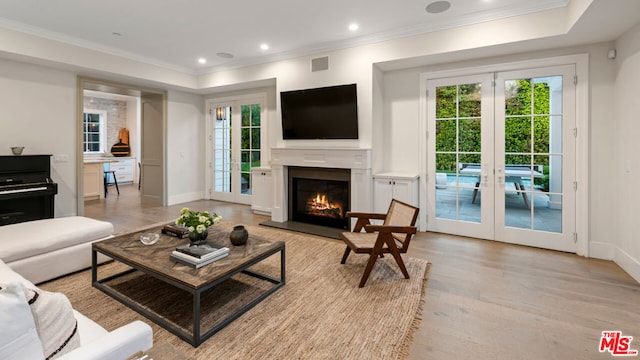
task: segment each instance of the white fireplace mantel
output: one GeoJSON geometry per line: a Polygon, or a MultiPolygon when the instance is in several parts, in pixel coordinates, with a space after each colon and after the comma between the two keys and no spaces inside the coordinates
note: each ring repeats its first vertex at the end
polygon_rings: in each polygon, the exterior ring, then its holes
{"type": "Polygon", "coordinates": [[[372,207],[372,198],[371,149],[351,148],[271,148],[271,163],[274,185],[274,202],[272,212],[272,220],[276,222],[283,222],[288,220],[287,177],[287,167],[292,166],[351,169],[351,202],[350,207],[351,211],[370,211],[372,207]]]}

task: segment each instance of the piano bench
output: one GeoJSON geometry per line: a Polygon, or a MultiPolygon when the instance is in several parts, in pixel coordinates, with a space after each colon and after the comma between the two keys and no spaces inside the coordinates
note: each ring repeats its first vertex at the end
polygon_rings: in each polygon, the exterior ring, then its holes
{"type": "MultiPolygon", "coordinates": [[[[79,216],[45,219],[0,226],[0,258],[9,266],[33,283],[39,283],[80,270],[91,267],[91,243],[97,241],[112,237],[114,229],[112,223],[79,216]]],[[[98,260],[104,263],[108,258],[104,257],[98,260]]]]}

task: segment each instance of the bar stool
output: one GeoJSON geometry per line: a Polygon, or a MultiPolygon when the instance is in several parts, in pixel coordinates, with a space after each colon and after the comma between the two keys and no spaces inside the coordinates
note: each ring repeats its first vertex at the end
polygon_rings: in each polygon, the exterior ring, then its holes
{"type": "Polygon", "coordinates": [[[139,173],[138,186],[138,190],[141,190],[141,165],[139,161],[138,163],[139,173]]]}
{"type": "Polygon", "coordinates": [[[104,195],[106,199],[108,191],[107,188],[108,183],[107,180],[108,174],[111,173],[113,177],[114,182],[117,190],[118,196],[119,194],[119,189],[115,173],[114,169],[109,171],[104,171],[104,195]]]}

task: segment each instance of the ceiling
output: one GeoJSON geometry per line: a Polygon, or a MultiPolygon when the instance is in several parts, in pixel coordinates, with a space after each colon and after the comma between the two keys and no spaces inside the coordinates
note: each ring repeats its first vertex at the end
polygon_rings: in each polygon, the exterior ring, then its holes
{"type": "Polygon", "coordinates": [[[200,74],[309,54],[316,54],[342,48],[376,42],[568,6],[570,1],[581,1],[590,5],[588,10],[562,41],[557,41],[553,47],[613,40],[640,20],[640,0],[357,0],[325,0],[321,1],[279,0],[262,1],[250,0],[223,1],[201,0],[170,1],[164,0],[120,0],[98,1],[76,0],[0,0],[0,27],[23,32],[155,65],[189,74],[200,74]],[[427,8],[443,9],[450,5],[446,12],[428,13],[427,8]],[[348,28],[353,22],[359,25],[354,32],[348,28]],[[261,44],[269,44],[266,50],[260,48],[261,44]],[[204,64],[198,62],[199,57],[207,60],[204,64]]]}
{"type": "Polygon", "coordinates": [[[570,0],[451,0],[447,1],[425,0],[334,0],[312,1],[289,0],[254,1],[248,0],[226,1],[196,0],[177,1],[157,0],[115,0],[103,1],[69,0],[44,1],[40,0],[0,0],[0,26],[181,71],[196,74],[221,69],[259,63],[379,41],[565,6],[570,0]],[[451,5],[448,10],[436,14],[425,11],[429,4],[437,10],[445,8],[447,2],[451,5]],[[354,22],[360,27],[354,32],[347,27],[354,22]],[[198,58],[206,58],[206,64],[198,64],[198,58]],[[269,49],[262,50],[260,44],[268,44],[269,49]],[[219,56],[218,54],[232,54],[232,58],[219,56]]]}

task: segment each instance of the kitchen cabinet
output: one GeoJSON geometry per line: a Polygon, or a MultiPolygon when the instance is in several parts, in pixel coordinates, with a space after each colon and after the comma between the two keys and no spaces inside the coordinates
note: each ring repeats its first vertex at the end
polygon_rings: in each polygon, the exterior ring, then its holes
{"type": "Polygon", "coordinates": [[[267,215],[271,213],[273,205],[273,180],[271,168],[259,167],[261,168],[253,168],[251,173],[252,185],[252,197],[251,204],[252,210],[256,213],[267,215]]]}
{"type": "MultiPolygon", "coordinates": [[[[134,157],[117,157],[119,158],[114,158],[115,162],[111,162],[105,165],[105,171],[115,171],[115,176],[118,184],[124,184],[131,183],[135,180],[135,175],[136,161],[134,157]]],[[[108,174],[107,181],[109,184],[114,182],[111,174],[108,174]]]]}
{"type": "Polygon", "coordinates": [[[374,212],[379,213],[387,213],[391,200],[395,198],[400,201],[410,204],[417,207],[419,202],[418,191],[418,174],[388,173],[381,173],[374,175],[374,212]]]}
{"type": "Polygon", "coordinates": [[[99,199],[103,197],[103,167],[101,162],[95,162],[93,163],[84,163],[84,172],[83,176],[84,180],[84,200],[94,200],[99,199]]]}

